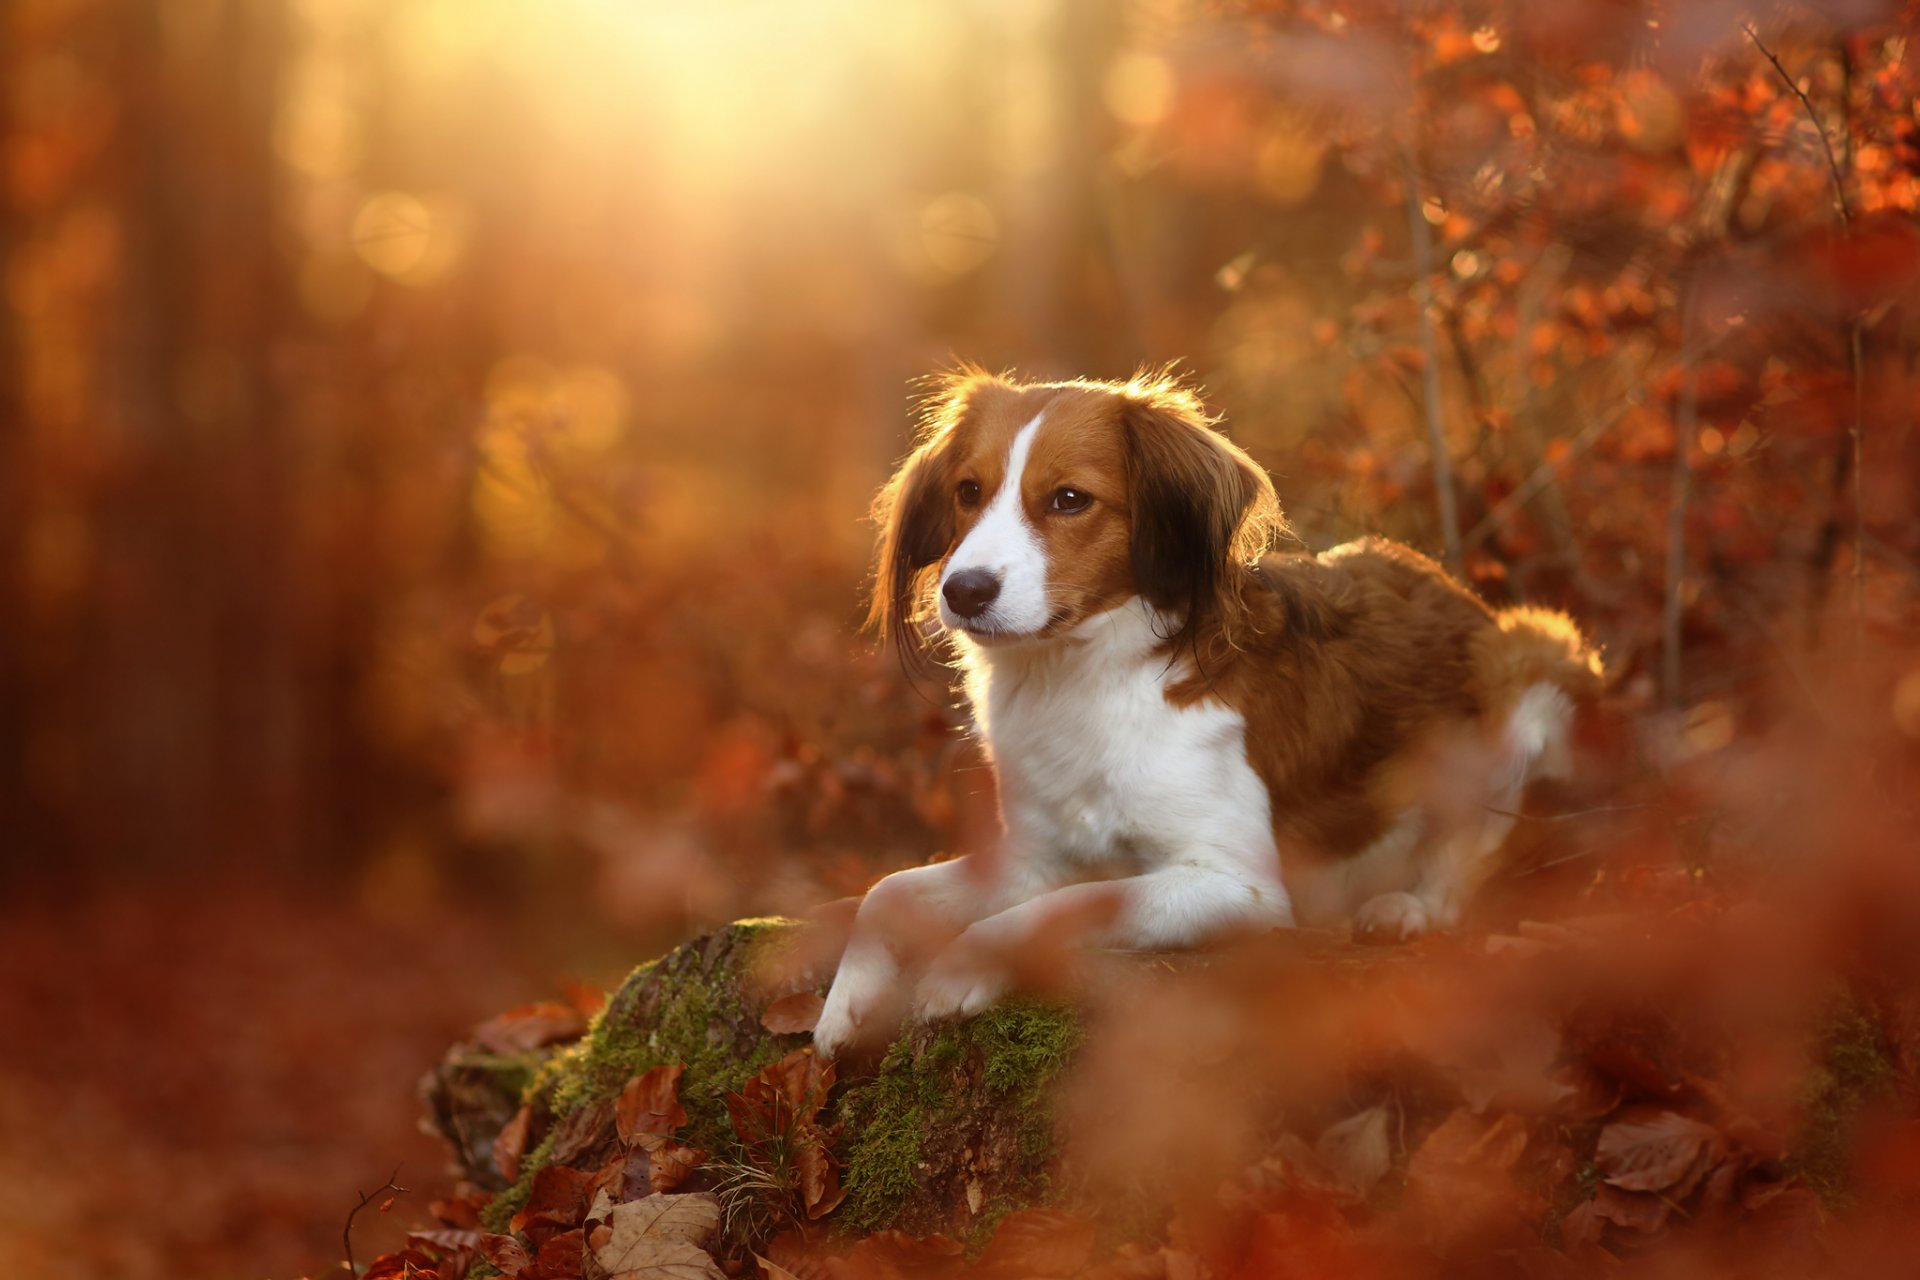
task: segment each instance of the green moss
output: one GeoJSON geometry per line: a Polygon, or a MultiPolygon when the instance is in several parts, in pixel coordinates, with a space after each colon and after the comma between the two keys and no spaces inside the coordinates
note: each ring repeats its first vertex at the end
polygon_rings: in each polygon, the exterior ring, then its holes
{"type": "Polygon", "coordinates": [[[836,1220],[855,1233],[865,1234],[877,1229],[916,1186],[920,1147],[927,1129],[929,1114],[938,1104],[939,1086],[935,1071],[916,1071],[908,1041],[904,1038],[892,1045],[874,1081],[844,1096],[841,1111],[843,1130],[859,1135],[845,1156],[845,1199],[836,1220]]]}
{"type": "Polygon", "coordinates": [[[1816,1058],[1803,1085],[1801,1127],[1788,1153],[1787,1164],[1830,1204],[1839,1207],[1849,1198],[1847,1171],[1854,1119],[1864,1107],[1891,1094],[1896,1079],[1892,1048],[1884,1029],[1863,1004],[1850,996],[1840,1000],[1825,1021],[1818,1040],[1816,1058]]]}
{"type": "Polygon", "coordinates": [[[738,959],[709,974],[693,963],[673,964],[670,973],[657,972],[681,953],[639,966],[627,978],[578,1044],[551,1060],[530,1085],[526,1098],[544,1097],[556,1120],[615,1096],[634,1075],[661,1065],[685,1064],[680,1099],[690,1118],[684,1141],[714,1151],[731,1136],[723,1098],[799,1042],[791,1037],[762,1037],[744,1057],[737,1055],[732,1028],[758,1023],[741,999],[736,985],[762,946],[788,933],[793,923],[772,917],[739,921],[728,927],[735,946],[744,946],[738,959]],[[639,1006],[647,998],[659,1001],[648,1018],[640,1015],[639,1006]]]}
{"type": "Polygon", "coordinates": [[[522,1159],[517,1180],[509,1187],[495,1196],[481,1211],[481,1221],[486,1230],[497,1234],[507,1232],[512,1218],[525,1206],[530,1195],[533,1181],[539,1169],[545,1166],[558,1133],[557,1129],[549,1132],[545,1139],[522,1159]]]}
{"type": "MultiPolygon", "coordinates": [[[[971,1132],[984,1110],[1017,1117],[1011,1152],[1015,1166],[1004,1180],[1037,1188],[1045,1186],[1045,1169],[1054,1152],[1053,1128],[1046,1093],[1078,1047],[1083,1033],[1072,1011],[1032,1001],[1016,999],[969,1021],[910,1032],[891,1048],[873,1081],[847,1093],[840,1114],[850,1140],[845,1155],[846,1200],[835,1219],[841,1229],[862,1234],[887,1226],[931,1174],[928,1145],[942,1133],[971,1132]]],[[[1017,1206],[998,1199],[982,1211],[981,1220],[996,1219],[1017,1206]]]]}

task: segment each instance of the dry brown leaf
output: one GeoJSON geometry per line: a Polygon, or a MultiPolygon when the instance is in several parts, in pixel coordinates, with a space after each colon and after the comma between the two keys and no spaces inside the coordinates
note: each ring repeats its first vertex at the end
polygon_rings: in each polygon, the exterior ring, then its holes
{"type": "Polygon", "coordinates": [[[1728,1155],[1725,1140],[1717,1129],[1679,1113],[1661,1108],[1631,1107],[1602,1130],[1594,1159],[1606,1183],[1625,1191],[1659,1193],[1678,1201],[1690,1195],[1708,1169],[1722,1161],[1728,1155]]]}
{"type": "Polygon", "coordinates": [[[1091,1220],[1078,1215],[1054,1210],[1023,1210],[1005,1216],[996,1228],[994,1236],[970,1273],[985,1280],[1025,1280],[1030,1277],[1068,1277],[1082,1269],[1092,1251],[1095,1229],[1091,1220]]]}
{"type": "Polygon", "coordinates": [[[594,1178],[589,1172],[558,1165],[542,1167],[535,1175],[526,1205],[511,1219],[510,1227],[514,1232],[545,1237],[557,1231],[568,1230],[579,1224],[587,1211],[588,1197],[594,1178]]]}
{"type": "Polygon", "coordinates": [[[846,1194],[838,1179],[838,1164],[823,1144],[817,1141],[804,1140],[794,1152],[792,1159],[807,1216],[810,1220],[817,1219],[830,1212],[842,1202],[846,1194]]]}
{"type": "Polygon", "coordinates": [[[504,1234],[484,1234],[480,1239],[479,1248],[489,1262],[505,1276],[514,1277],[531,1265],[532,1259],[525,1245],[513,1236],[504,1234]]]}
{"type": "Polygon", "coordinates": [[[490,1052],[505,1055],[515,1055],[552,1044],[573,1040],[585,1033],[588,1019],[578,1009],[554,1002],[540,1002],[509,1010],[481,1024],[474,1032],[475,1041],[490,1052]]]}
{"type": "Polygon", "coordinates": [[[655,1195],[609,1208],[605,1238],[595,1231],[594,1260],[609,1273],[609,1280],[707,1280],[724,1275],[703,1247],[719,1231],[720,1211],[718,1199],[707,1192],[682,1195],[655,1195]]]}
{"type": "Polygon", "coordinates": [[[860,1240],[846,1256],[843,1270],[847,1280],[941,1280],[959,1274],[965,1262],[964,1247],[957,1241],[943,1235],[917,1238],[897,1230],[885,1230],[860,1240]]]}
{"type": "Polygon", "coordinates": [[[1327,1128],[1315,1144],[1314,1152],[1323,1166],[1357,1197],[1364,1199],[1387,1172],[1392,1161],[1388,1109],[1383,1105],[1375,1105],[1327,1128]]]}
{"type": "Polygon", "coordinates": [[[762,1280],[801,1280],[795,1273],[759,1254],[752,1255],[762,1280]]]}
{"type": "Polygon", "coordinates": [[[1627,1191],[1602,1183],[1597,1189],[1592,1204],[1595,1217],[1627,1229],[1646,1234],[1657,1232],[1665,1226],[1670,1212],[1670,1202],[1655,1194],[1627,1191]]]}
{"type": "Polygon", "coordinates": [[[581,1280],[583,1260],[584,1231],[577,1228],[550,1238],[540,1247],[531,1267],[522,1273],[521,1280],[581,1280]]]}
{"type": "Polygon", "coordinates": [[[648,1189],[654,1193],[671,1192],[680,1187],[707,1158],[707,1152],[667,1140],[663,1140],[646,1153],[648,1189]]]}
{"type": "Polygon", "coordinates": [[[530,1106],[522,1106],[495,1138],[493,1148],[493,1161],[499,1172],[511,1183],[518,1180],[520,1162],[528,1139],[532,1111],[530,1106]]]}
{"type": "Polygon", "coordinates": [[[776,1034],[792,1034],[812,1032],[825,1002],[822,996],[810,991],[803,991],[784,996],[774,1001],[763,1014],[761,1020],[763,1027],[776,1034]]]}
{"type": "Polygon", "coordinates": [[[664,1138],[686,1123],[687,1117],[677,1098],[678,1083],[685,1070],[685,1065],[677,1063],[654,1068],[630,1080],[619,1095],[615,1110],[616,1128],[622,1142],[632,1145],[649,1137],[664,1138]]]}

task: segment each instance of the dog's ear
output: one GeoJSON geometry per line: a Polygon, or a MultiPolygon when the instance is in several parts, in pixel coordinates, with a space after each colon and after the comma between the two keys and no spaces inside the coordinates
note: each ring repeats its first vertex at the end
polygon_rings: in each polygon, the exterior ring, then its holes
{"type": "Polygon", "coordinates": [[[922,405],[917,445],[874,499],[873,517],[881,532],[868,612],[867,626],[895,645],[903,660],[913,667],[923,658],[917,623],[925,603],[931,568],[950,550],[956,529],[953,495],[952,440],[972,395],[982,384],[995,381],[973,366],[965,366],[951,373],[934,377],[922,405]]]}
{"type": "Polygon", "coordinates": [[[927,571],[948,552],[955,530],[952,484],[948,459],[950,433],[944,432],[919,444],[875,499],[874,516],[880,527],[879,549],[868,614],[868,625],[896,645],[903,658],[912,661],[920,652],[916,625],[927,571]]]}
{"type": "Polygon", "coordinates": [[[1232,646],[1245,613],[1233,584],[1232,566],[1257,561],[1284,526],[1270,477],[1242,451],[1215,431],[1190,393],[1161,386],[1124,398],[1122,417],[1127,452],[1131,515],[1131,561],[1136,590],[1155,607],[1180,616],[1177,630],[1167,639],[1178,643],[1213,628],[1232,646]]]}

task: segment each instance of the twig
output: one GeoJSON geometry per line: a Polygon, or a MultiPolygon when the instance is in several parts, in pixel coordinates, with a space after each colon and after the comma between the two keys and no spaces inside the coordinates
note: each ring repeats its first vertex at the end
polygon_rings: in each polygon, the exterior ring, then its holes
{"type": "Polygon", "coordinates": [[[405,1194],[411,1189],[400,1186],[395,1182],[401,1166],[397,1165],[383,1185],[371,1192],[361,1194],[358,1203],[349,1213],[343,1228],[342,1239],[346,1271],[349,1276],[358,1276],[358,1268],[354,1260],[351,1238],[352,1226],[357,1215],[378,1197],[386,1193],[405,1194]]]}
{"type": "MultiPolygon", "coordinates": [[[[1525,480],[1490,510],[1463,538],[1464,548],[1470,552],[1492,535],[1509,516],[1553,481],[1556,468],[1582,453],[1644,403],[1645,369],[1653,363],[1648,360],[1635,386],[1621,397],[1618,409],[1607,417],[1594,419],[1569,442],[1567,453],[1561,458],[1543,460],[1525,480]]],[[[1702,357],[1727,339],[1733,330],[1725,329],[1689,349],[1683,349],[1675,358],[1675,364],[1684,364],[1702,357]]]]}
{"type": "Polygon", "coordinates": [[[1402,140],[1402,155],[1410,236],[1415,259],[1415,296],[1419,313],[1419,330],[1423,362],[1425,414],[1447,565],[1457,573],[1463,568],[1463,551],[1451,467],[1442,418],[1438,347],[1433,319],[1433,260],[1431,230],[1425,219],[1412,143],[1402,140]]]}
{"type": "MultiPolygon", "coordinates": [[[[1835,461],[1836,491],[1850,473],[1854,511],[1853,564],[1853,636],[1856,661],[1862,656],[1864,641],[1864,596],[1865,548],[1863,489],[1864,394],[1863,317],[1856,313],[1849,322],[1848,347],[1854,406],[1846,450],[1835,461]]],[[[1829,170],[1834,205],[1843,230],[1851,227],[1851,212],[1847,198],[1845,177],[1827,129],[1811,99],[1787,71],[1779,58],[1762,42],[1751,22],[1744,27],[1751,44],[1764,56],[1801,105],[1820,140],[1829,170]]],[[[1841,122],[1850,166],[1853,156],[1850,109],[1851,69],[1843,44],[1840,54],[1842,71],[1841,122]]],[[[1821,543],[1830,552],[1831,539],[1822,536],[1821,543]]],[[[1817,617],[1808,621],[1817,628],[1817,617]]]]}
{"type": "Polygon", "coordinates": [[[1781,79],[1800,102],[1820,139],[1832,180],[1835,206],[1843,226],[1850,225],[1851,215],[1846,197],[1844,179],[1827,131],[1820,119],[1817,110],[1808,96],[1784,67],[1781,61],[1761,40],[1752,24],[1748,22],[1744,29],[1750,41],[1772,65],[1781,79]]]}
{"type": "MultiPolygon", "coordinates": [[[[1667,704],[1678,706],[1682,696],[1682,643],[1686,565],[1686,523],[1691,487],[1691,451],[1698,418],[1698,362],[1690,360],[1685,366],[1674,423],[1674,455],[1667,535],[1666,585],[1662,625],[1662,686],[1667,704]]],[[[1683,340],[1693,327],[1696,311],[1694,286],[1689,283],[1681,317],[1683,340]]]]}

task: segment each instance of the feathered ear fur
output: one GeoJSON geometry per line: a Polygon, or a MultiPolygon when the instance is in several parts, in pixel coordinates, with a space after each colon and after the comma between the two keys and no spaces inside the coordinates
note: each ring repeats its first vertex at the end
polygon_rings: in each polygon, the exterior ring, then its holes
{"type": "Polygon", "coordinates": [[[1141,386],[1138,381],[1126,390],[1122,418],[1127,450],[1132,517],[1131,554],[1136,590],[1154,606],[1180,615],[1181,622],[1168,641],[1183,642],[1211,632],[1233,648],[1247,622],[1245,605],[1235,586],[1234,567],[1255,563],[1285,526],[1270,479],[1244,452],[1216,432],[1192,393],[1160,381],[1141,386]]]}
{"type": "Polygon", "coordinates": [[[918,624],[929,585],[929,570],[949,551],[955,531],[950,453],[953,434],[975,389],[990,377],[970,366],[936,378],[923,406],[917,445],[876,497],[872,515],[881,532],[867,619],[868,626],[893,644],[910,667],[923,658],[918,624]]]}

